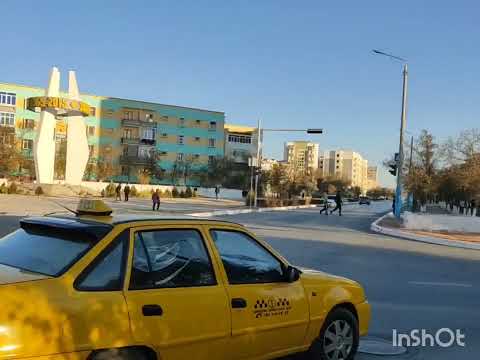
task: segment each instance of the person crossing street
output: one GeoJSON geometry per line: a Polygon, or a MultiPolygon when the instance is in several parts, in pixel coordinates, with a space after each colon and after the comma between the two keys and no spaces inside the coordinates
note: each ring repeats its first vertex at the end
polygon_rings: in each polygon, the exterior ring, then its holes
{"type": "Polygon", "coordinates": [[[338,210],[339,212],[339,216],[342,216],[342,196],[340,190],[337,190],[337,192],[335,197],[336,207],[329,213],[332,214],[336,211],[338,210]]]}
{"type": "Polygon", "coordinates": [[[324,192],[322,196],[323,202],[323,209],[320,210],[320,214],[321,214],[324,212],[326,213],[324,214],[328,216],[328,207],[329,205],[328,200],[328,196],[326,192],[324,192]]]}

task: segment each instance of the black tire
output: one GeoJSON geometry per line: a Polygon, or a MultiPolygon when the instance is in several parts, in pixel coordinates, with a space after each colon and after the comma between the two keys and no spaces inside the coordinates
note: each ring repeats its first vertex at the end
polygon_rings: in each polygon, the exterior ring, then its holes
{"type": "Polygon", "coordinates": [[[137,349],[129,349],[123,348],[125,349],[118,349],[102,350],[94,353],[89,359],[92,360],[149,360],[148,356],[144,351],[137,349]]]}
{"type": "Polygon", "coordinates": [[[359,340],[359,330],[358,321],[354,314],[349,310],[345,308],[336,308],[328,315],[321,329],[319,336],[312,345],[309,352],[310,359],[315,360],[350,360],[354,359],[358,348],[359,340]]]}

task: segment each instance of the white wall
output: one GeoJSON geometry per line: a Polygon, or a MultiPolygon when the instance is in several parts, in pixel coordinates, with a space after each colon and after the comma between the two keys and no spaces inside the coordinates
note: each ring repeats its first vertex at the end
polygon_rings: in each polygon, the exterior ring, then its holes
{"type": "Polygon", "coordinates": [[[407,229],[414,230],[437,231],[463,232],[474,233],[480,233],[480,217],[472,216],[441,215],[421,214],[406,212],[403,214],[404,225],[407,229]]]}

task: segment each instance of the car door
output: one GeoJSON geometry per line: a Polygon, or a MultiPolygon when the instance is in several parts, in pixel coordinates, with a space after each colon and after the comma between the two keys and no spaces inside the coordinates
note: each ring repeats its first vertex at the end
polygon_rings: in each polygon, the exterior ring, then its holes
{"type": "Polygon", "coordinates": [[[232,338],[231,342],[232,358],[248,359],[267,356],[280,355],[299,349],[304,345],[305,337],[309,321],[309,312],[307,300],[303,286],[300,281],[287,282],[284,275],[285,264],[266,247],[249,234],[236,228],[220,227],[209,227],[209,234],[215,246],[219,259],[222,264],[231,308],[232,326],[232,338]]]}
{"type": "Polygon", "coordinates": [[[126,296],[134,338],[137,342],[153,346],[162,360],[195,358],[199,360],[206,359],[223,359],[231,328],[227,295],[223,284],[217,280],[218,266],[211,261],[210,250],[200,227],[175,225],[176,226],[134,228],[132,235],[133,256],[131,262],[130,280],[126,296]]]}

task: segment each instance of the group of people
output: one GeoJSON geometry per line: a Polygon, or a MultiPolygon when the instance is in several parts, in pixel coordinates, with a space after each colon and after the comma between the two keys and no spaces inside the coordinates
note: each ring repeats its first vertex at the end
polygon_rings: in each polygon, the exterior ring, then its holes
{"type": "MultiPolygon", "coordinates": [[[[153,192],[151,197],[152,201],[152,209],[153,211],[157,210],[158,211],[160,207],[160,192],[158,189],[153,192]]],[[[122,185],[120,182],[115,188],[115,200],[118,201],[122,201],[121,192],[122,194],[122,185]]],[[[129,201],[129,197],[131,190],[131,189],[128,183],[123,187],[124,199],[124,201],[127,202],[129,201]]]]}
{"type": "MultiPolygon", "coordinates": [[[[342,209],[343,201],[341,193],[339,189],[336,193],[335,197],[335,201],[336,205],[334,209],[330,211],[330,215],[331,214],[338,210],[339,214],[339,216],[342,216],[342,209]]],[[[322,196],[323,202],[324,207],[319,211],[321,215],[324,211],[326,216],[327,214],[328,216],[329,208],[328,195],[325,191],[322,196]]]]}
{"type": "Polygon", "coordinates": [[[473,216],[478,205],[476,201],[476,199],[471,199],[470,201],[466,200],[451,200],[447,202],[447,207],[449,207],[450,211],[453,212],[455,207],[459,214],[473,216]]]}
{"type": "MultiPolygon", "coordinates": [[[[121,196],[122,188],[122,184],[120,183],[116,186],[115,191],[115,200],[121,201],[122,200],[121,196]]],[[[128,183],[127,183],[125,187],[123,188],[124,196],[124,201],[128,202],[131,189],[128,183]]]]}

